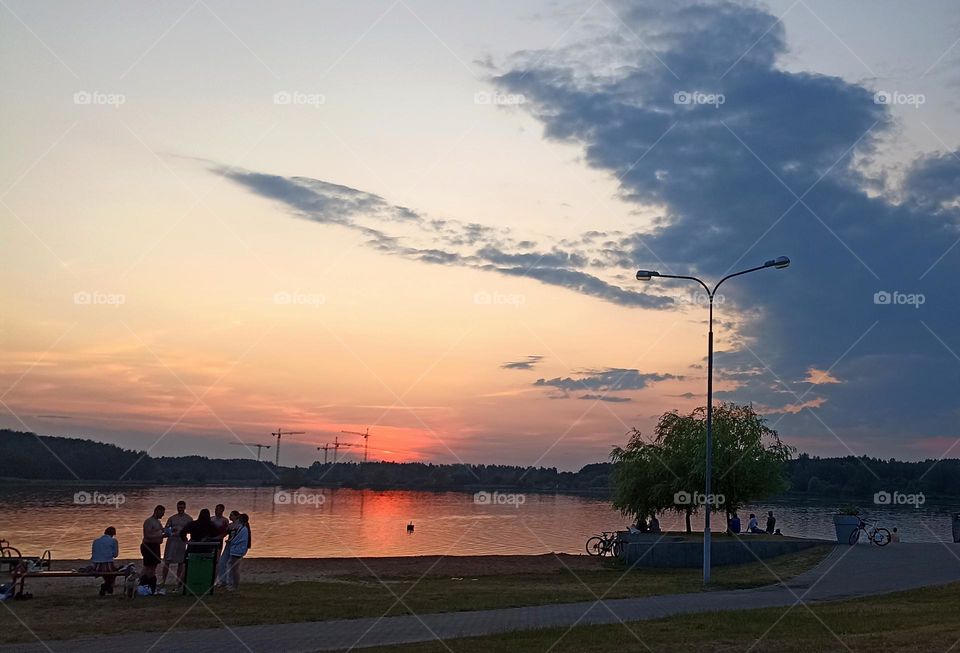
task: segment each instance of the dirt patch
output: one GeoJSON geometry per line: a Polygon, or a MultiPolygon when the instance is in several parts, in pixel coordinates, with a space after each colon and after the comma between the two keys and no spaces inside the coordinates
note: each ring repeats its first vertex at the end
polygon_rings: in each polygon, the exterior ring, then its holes
{"type": "MultiPolygon", "coordinates": [[[[353,578],[418,578],[422,576],[445,577],[472,577],[511,574],[536,573],[552,573],[569,569],[575,571],[600,569],[600,560],[584,555],[556,554],[544,554],[533,556],[516,555],[490,556],[425,556],[346,558],[249,558],[244,561],[242,574],[244,582],[265,583],[283,583],[297,581],[335,581],[353,578]]],[[[30,579],[28,583],[33,587],[52,586],[62,592],[91,583],[100,584],[97,579],[55,580],[30,579]]],[[[54,561],[53,569],[69,569],[86,565],[86,561],[71,560],[54,561]]]]}

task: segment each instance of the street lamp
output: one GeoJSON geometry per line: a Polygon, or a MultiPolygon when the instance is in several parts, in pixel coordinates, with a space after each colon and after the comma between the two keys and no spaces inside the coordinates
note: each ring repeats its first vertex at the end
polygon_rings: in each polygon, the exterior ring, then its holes
{"type": "Polygon", "coordinates": [[[636,275],[637,280],[650,282],[654,277],[691,280],[699,283],[707,293],[709,301],[708,360],[707,399],[706,454],[706,478],[703,566],[703,584],[710,582],[711,562],[710,498],[712,489],[712,446],[713,352],[713,302],[717,289],[728,279],[768,268],[782,269],[790,266],[790,259],[784,255],[767,261],[762,265],[724,276],[711,290],[701,279],[692,276],[663,274],[650,270],[639,270],[636,275]]]}

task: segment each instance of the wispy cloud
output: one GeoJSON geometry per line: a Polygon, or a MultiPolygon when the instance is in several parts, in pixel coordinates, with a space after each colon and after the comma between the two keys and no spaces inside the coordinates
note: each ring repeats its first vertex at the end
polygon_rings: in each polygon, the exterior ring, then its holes
{"type": "Polygon", "coordinates": [[[525,359],[517,361],[509,361],[502,364],[500,368],[514,370],[532,370],[544,357],[540,355],[528,355],[525,359]]]}
{"type": "Polygon", "coordinates": [[[510,229],[497,229],[477,223],[427,217],[410,208],[392,204],[379,195],[326,181],[302,177],[284,177],[210,163],[212,170],[258,195],[280,202],[292,215],[322,224],[351,229],[364,235],[368,246],[380,252],[432,264],[468,267],[515,277],[524,277],[624,306],[659,309],[673,305],[674,300],[668,296],[622,288],[610,278],[610,271],[606,266],[610,254],[588,245],[589,239],[582,241],[579,250],[557,243],[542,245],[528,238],[516,238],[510,229]]]}

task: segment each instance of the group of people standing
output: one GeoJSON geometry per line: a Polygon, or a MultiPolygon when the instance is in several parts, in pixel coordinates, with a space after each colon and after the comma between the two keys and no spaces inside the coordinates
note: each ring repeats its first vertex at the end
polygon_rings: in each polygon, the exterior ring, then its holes
{"type": "Polygon", "coordinates": [[[165,593],[165,587],[171,567],[176,566],[176,590],[180,590],[184,581],[185,559],[188,542],[219,542],[219,552],[216,584],[232,591],[238,587],[240,579],[240,564],[252,545],[252,538],[248,515],[235,510],[230,512],[228,517],[224,517],[225,505],[216,504],[213,517],[207,508],[202,509],[195,520],[186,511],[186,502],[181,500],[176,503],[176,513],[168,518],[164,525],[162,521],[166,511],[163,505],[156,506],[152,515],[143,522],[143,540],[140,547],[143,565],[140,577],[140,585],[148,587],[151,593],[165,593]],[[157,581],[157,568],[161,568],[159,585],[157,581]],[[165,539],[166,543],[161,557],[161,545],[165,539]]]}
{"type": "MultiPolygon", "coordinates": [[[[234,510],[224,517],[225,505],[216,504],[212,517],[208,508],[201,509],[195,520],[186,511],[186,502],[181,500],[176,503],[176,513],[163,522],[166,511],[164,505],[157,505],[150,516],[143,522],[143,537],[140,549],[142,564],[138,588],[141,594],[166,594],[165,587],[171,568],[175,566],[176,590],[182,590],[184,579],[187,547],[189,542],[217,542],[218,558],[216,572],[216,584],[232,591],[239,586],[241,561],[252,546],[251,528],[248,515],[234,510]],[[165,539],[166,545],[160,553],[165,539]]],[[[118,570],[115,561],[119,556],[119,544],[116,538],[116,529],[112,526],[105,529],[104,534],[93,541],[91,562],[93,571],[113,572],[118,570]]],[[[100,595],[113,594],[115,575],[103,576],[100,595]]]]}

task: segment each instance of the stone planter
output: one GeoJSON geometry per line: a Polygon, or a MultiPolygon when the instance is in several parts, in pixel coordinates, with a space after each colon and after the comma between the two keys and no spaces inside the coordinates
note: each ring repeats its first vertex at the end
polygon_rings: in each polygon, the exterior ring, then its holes
{"type": "Polygon", "coordinates": [[[833,515],[836,536],[838,544],[849,544],[849,540],[852,533],[859,527],[860,517],[851,515],[833,515]]]}

